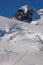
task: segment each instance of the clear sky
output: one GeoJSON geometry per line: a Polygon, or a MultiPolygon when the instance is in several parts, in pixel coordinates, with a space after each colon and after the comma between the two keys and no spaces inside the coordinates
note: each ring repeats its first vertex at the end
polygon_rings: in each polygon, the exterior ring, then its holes
{"type": "Polygon", "coordinates": [[[17,11],[20,6],[25,5],[25,4],[37,9],[43,8],[43,0],[0,0],[0,14],[1,16],[10,17],[17,11]]]}

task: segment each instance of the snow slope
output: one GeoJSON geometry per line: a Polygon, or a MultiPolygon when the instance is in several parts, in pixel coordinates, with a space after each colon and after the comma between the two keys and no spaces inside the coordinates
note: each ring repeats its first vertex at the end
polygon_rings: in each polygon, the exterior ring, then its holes
{"type": "Polygon", "coordinates": [[[38,12],[40,16],[40,19],[39,18],[35,20],[33,20],[31,24],[26,22],[18,21],[16,19],[14,20],[15,19],[10,19],[0,16],[0,65],[43,65],[43,15],[42,14],[40,15],[40,12],[38,12]],[[35,24],[36,23],[38,24],[35,24]]]}

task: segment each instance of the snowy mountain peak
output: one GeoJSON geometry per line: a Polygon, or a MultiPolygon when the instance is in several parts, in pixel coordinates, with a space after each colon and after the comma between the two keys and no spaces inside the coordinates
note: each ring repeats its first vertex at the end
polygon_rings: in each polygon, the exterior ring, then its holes
{"type": "Polygon", "coordinates": [[[16,18],[17,20],[24,21],[30,23],[33,21],[37,22],[34,20],[36,20],[40,19],[40,15],[37,10],[37,9],[31,7],[27,5],[23,5],[25,6],[21,6],[15,14],[15,15],[12,16],[13,20],[14,19],[16,18]]]}
{"type": "Polygon", "coordinates": [[[29,22],[29,24],[32,20],[33,10],[27,5],[23,5],[25,6],[21,6],[15,14],[15,15],[12,16],[12,17],[17,19],[17,20],[29,22]]]}
{"type": "Polygon", "coordinates": [[[25,6],[22,6],[18,9],[21,9],[26,13],[28,9],[29,9],[31,8],[27,5],[23,5],[25,6]]]}

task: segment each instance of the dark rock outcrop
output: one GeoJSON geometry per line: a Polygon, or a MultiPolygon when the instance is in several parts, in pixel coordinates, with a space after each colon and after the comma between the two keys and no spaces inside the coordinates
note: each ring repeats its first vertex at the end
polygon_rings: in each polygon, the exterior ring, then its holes
{"type": "Polygon", "coordinates": [[[18,19],[16,20],[27,21],[32,21],[33,10],[31,9],[27,6],[28,7],[23,8],[23,7],[19,9],[18,10],[12,17],[18,19]],[[26,11],[26,12],[25,13],[25,11],[26,11]]]}

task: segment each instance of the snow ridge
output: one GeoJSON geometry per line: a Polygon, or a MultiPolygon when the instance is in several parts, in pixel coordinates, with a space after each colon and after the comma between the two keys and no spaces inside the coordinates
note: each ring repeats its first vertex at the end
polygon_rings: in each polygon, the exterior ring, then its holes
{"type": "MultiPolygon", "coordinates": [[[[40,17],[41,18],[36,17],[35,19],[33,16],[33,20],[32,23],[29,23],[21,21],[15,19],[11,19],[0,16],[0,65],[43,65],[43,16],[41,16],[39,11],[38,10],[40,17]]],[[[37,13],[33,13],[35,14],[34,17],[36,15],[37,17],[37,13]]],[[[35,10],[34,12],[36,12],[35,10]]]]}

